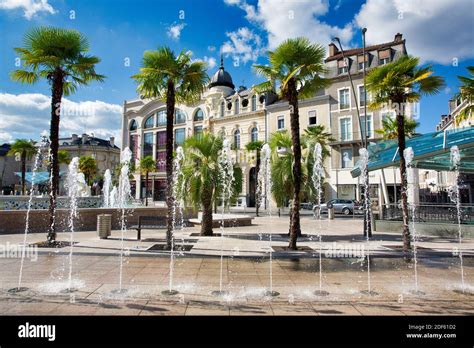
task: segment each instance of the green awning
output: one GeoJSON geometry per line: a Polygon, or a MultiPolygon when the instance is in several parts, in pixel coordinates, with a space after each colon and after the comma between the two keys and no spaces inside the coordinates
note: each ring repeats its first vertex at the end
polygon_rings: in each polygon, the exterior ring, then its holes
{"type": "MultiPolygon", "coordinates": [[[[455,145],[459,148],[461,156],[460,168],[460,172],[467,173],[474,173],[474,127],[463,128],[429,133],[406,140],[406,148],[411,147],[414,152],[414,158],[412,164],[416,168],[440,171],[451,171],[454,169],[451,162],[450,148],[455,145]]],[[[381,141],[369,146],[369,159],[368,170],[372,171],[388,167],[399,166],[399,161],[398,144],[397,140],[390,140],[388,141],[381,141]]],[[[352,177],[358,177],[361,173],[359,161],[351,171],[352,177]]]]}

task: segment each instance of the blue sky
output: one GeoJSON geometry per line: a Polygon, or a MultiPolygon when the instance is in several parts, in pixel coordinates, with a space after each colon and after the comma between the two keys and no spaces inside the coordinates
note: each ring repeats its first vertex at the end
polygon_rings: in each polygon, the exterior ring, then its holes
{"type": "Polygon", "coordinates": [[[465,74],[465,67],[474,64],[473,19],[473,3],[469,0],[459,0],[455,6],[444,0],[416,0],[412,1],[388,0],[330,0],[158,0],[102,0],[98,1],[84,0],[0,0],[0,29],[2,36],[0,47],[0,142],[22,137],[38,138],[38,129],[48,129],[49,118],[46,98],[49,97],[49,86],[43,82],[33,86],[26,86],[10,81],[9,74],[15,67],[15,54],[12,48],[21,45],[23,35],[29,28],[40,25],[49,25],[78,29],[90,39],[91,53],[103,59],[96,71],[107,76],[106,82],[81,89],[68,99],[72,105],[93,105],[97,113],[92,117],[71,117],[63,123],[64,134],[94,132],[99,136],[120,135],[120,107],[125,99],[136,99],[135,82],[129,77],[138,71],[143,51],[167,44],[176,51],[191,50],[194,58],[208,61],[210,75],[217,69],[220,51],[224,51],[226,68],[232,74],[235,84],[249,86],[259,81],[251,69],[252,64],[265,62],[265,51],[274,47],[285,38],[304,35],[326,47],[332,36],[339,36],[347,48],[360,45],[359,27],[368,26],[367,40],[369,44],[392,40],[396,32],[404,33],[409,53],[422,57],[425,63],[433,63],[435,72],[446,77],[447,88],[436,96],[424,98],[421,103],[421,132],[433,131],[440,115],[447,112],[447,102],[456,91],[458,83],[456,75],[465,74]]]}

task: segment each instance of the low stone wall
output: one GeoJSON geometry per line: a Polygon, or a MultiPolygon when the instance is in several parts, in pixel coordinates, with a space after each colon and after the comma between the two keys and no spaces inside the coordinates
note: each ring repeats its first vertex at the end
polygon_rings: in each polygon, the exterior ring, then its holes
{"type": "MultiPolygon", "coordinates": [[[[458,225],[453,223],[434,223],[424,222],[422,223],[415,223],[415,226],[417,234],[425,236],[435,236],[457,238],[458,236],[458,225]]],[[[374,230],[377,232],[402,232],[402,221],[375,220],[375,226],[374,230]]],[[[462,224],[461,229],[463,237],[470,238],[474,238],[474,225],[470,224],[462,224]]],[[[410,224],[410,230],[412,227],[411,222],[410,224]]]]}
{"type": "MultiPolygon", "coordinates": [[[[29,200],[29,196],[0,196],[0,210],[25,210],[28,208],[29,200]]],[[[77,197],[77,206],[80,208],[99,208],[103,205],[102,196],[92,196],[90,197],[77,197]]],[[[48,209],[49,205],[49,196],[34,196],[32,200],[31,209],[48,209]]],[[[58,208],[62,208],[67,209],[70,205],[70,197],[61,196],[57,198],[56,204],[58,208]]]]}
{"type": "MultiPolygon", "coordinates": [[[[121,210],[106,208],[83,208],[78,210],[78,217],[75,222],[75,231],[95,231],[97,226],[97,215],[102,214],[112,214],[112,229],[120,229],[121,214],[121,210]]],[[[0,234],[4,234],[23,233],[25,228],[26,210],[4,210],[0,212],[0,234]]],[[[137,207],[126,211],[126,224],[129,226],[138,224],[138,216],[166,216],[167,207],[137,207]]],[[[48,210],[30,210],[29,232],[47,232],[49,225],[49,219],[48,210]]],[[[67,223],[70,211],[66,209],[57,209],[57,231],[68,231],[67,223]]],[[[186,220],[192,217],[192,210],[186,210],[183,218],[186,220]]]]}

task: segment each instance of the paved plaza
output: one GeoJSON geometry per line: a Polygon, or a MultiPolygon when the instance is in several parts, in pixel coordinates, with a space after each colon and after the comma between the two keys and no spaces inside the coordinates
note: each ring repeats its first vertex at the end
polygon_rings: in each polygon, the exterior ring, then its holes
{"type": "MultiPolygon", "coordinates": [[[[456,238],[421,237],[419,241],[417,271],[419,292],[415,293],[414,262],[403,259],[400,249],[401,241],[400,234],[376,232],[368,245],[362,234],[362,220],[356,219],[322,220],[321,225],[309,216],[302,217],[303,236],[299,243],[301,250],[294,252],[283,250],[287,243],[287,217],[256,218],[252,227],[225,228],[223,237],[198,237],[199,227],[188,227],[177,234],[176,247],[187,246],[186,251],[176,250],[172,283],[172,289],[179,292],[175,295],[163,295],[162,291],[169,289],[170,273],[170,252],[149,249],[164,242],[164,230],[143,231],[141,242],[136,240],[136,231],[126,231],[123,256],[122,292],[115,292],[119,289],[121,240],[121,231],[114,231],[109,239],[100,241],[95,232],[77,232],[73,238],[78,242],[74,247],[72,274],[74,292],[67,293],[70,247],[55,249],[38,248],[38,255],[25,260],[21,285],[29,290],[12,294],[8,290],[17,286],[20,258],[0,258],[0,314],[5,315],[61,315],[259,315],[447,315],[474,315],[474,298],[471,284],[474,273],[474,241],[466,239],[462,245],[464,266],[465,292],[461,291],[461,274],[458,244],[456,238]],[[329,293],[324,296],[314,295],[320,286],[320,250],[322,271],[321,289],[329,293]],[[371,296],[365,293],[368,289],[367,256],[369,250],[371,296]],[[270,265],[270,249],[269,231],[272,231],[272,261],[270,265]],[[280,295],[272,298],[265,293],[271,289],[280,295]],[[224,290],[221,296],[212,295],[215,290],[224,290]],[[220,283],[222,249],[222,289],[220,283]]],[[[0,243],[14,245],[22,242],[23,235],[0,235],[0,243]]],[[[28,243],[44,240],[45,234],[32,234],[28,236],[28,243]]],[[[60,233],[58,240],[69,240],[69,233],[60,233]]]]}

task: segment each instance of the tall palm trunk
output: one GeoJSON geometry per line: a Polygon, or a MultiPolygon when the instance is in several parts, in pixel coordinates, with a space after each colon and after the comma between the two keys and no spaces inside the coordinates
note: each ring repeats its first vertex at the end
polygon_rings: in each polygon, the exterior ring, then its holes
{"type": "Polygon", "coordinates": [[[173,156],[174,136],[173,131],[175,107],[175,93],[173,80],[169,79],[167,85],[166,105],[167,111],[166,140],[166,170],[167,184],[166,193],[167,215],[167,227],[166,238],[167,248],[171,249],[173,234],[173,209],[174,205],[173,188],[173,156]]]}
{"type": "Polygon", "coordinates": [[[50,191],[49,218],[50,226],[47,238],[49,243],[52,244],[56,241],[56,200],[59,189],[59,165],[58,158],[59,140],[58,142],[59,134],[59,130],[61,107],[63,93],[64,77],[63,73],[60,69],[56,69],[52,77],[52,88],[51,111],[50,138],[50,149],[51,151],[50,166],[51,184],[50,191]]]}
{"type": "MultiPolygon", "coordinates": [[[[256,157],[256,161],[255,180],[255,190],[257,191],[257,195],[260,195],[257,189],[258,177],[260,169],[260,149],[257,149],[256,157]]],[[[258,198],[255,205],[256,207],[256,217],[259,217],[259,207],[261,199],[261,197],[258,197],[258,198]]]]}
{"type": "Polygon", "coordinates": [[[402,233],[403,239],[403,249],[406,253],[411,247],[410,238],[408,209],[407,190],[406,161],[405,162],[404,151],[406,146],[405,141],[404,116],[401,114],[397,114],[397,122],[398,142],[400,162],[401,188],[401,199],[403,223],[403,229],[402,233]]]}
{"type": "Polygon", "coordinates": [[[145,180],[146,184],[145,193],[145,206],[148,206],[148,183],[149,177],[148,170],[145,175],[146,176],[145,180]]]}
{"type": "Polygon", "coordinates": [[[299,212],[300,208],[300,195],[302,174],[301,161],[302,154],[301,153],[300,135],[299,128],[300,128],[299,121],[298,98],[296,86],[296,82],[292,77],[288,83],[288,100],[291,108],[290,117],[290,124],[294,158],[293,169],[294,190],[293,199],[290,216],[290,232],[289,249],[293,250],[297,250],[297,237],[301,235],[300,220],[300,216],[299,212]]]}
{"type": "Polygon", "coordinates": [[[201,201],[203,209],[203,212],[201,224],[201,229],[200,236],[213,236],[213,229],[212,206],[212,192],[210,188],[205,188],[203,192],[201,201]]]}
{"type": "Polygon", "coordinates": [[[21,156],[21,169],[22,187],[22,195],[25,195],[26,189],[26,151],[22,151],[21,156]]]}

